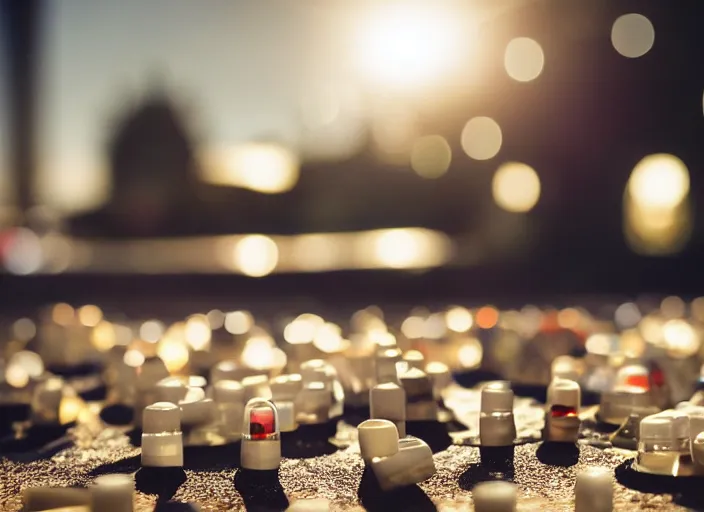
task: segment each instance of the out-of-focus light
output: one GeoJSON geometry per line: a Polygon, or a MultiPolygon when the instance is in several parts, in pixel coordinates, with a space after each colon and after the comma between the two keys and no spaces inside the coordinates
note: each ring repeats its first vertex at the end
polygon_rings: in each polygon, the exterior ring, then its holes
{"type": "Polygon", "coordinates": [[[646,347],[645,341],[642,337],[637,329],[627,329],[621,333],[620,340],[620,350],[627,358],[639,358],[644,354],[646,347]]]}
{"type": "Polygon", "coordinates": [[[187,342],[193,350],[206,350],[210,344],[212,333],[207,317],[204,315],[192,315],[186,322],[184,335],[187,342]]]}
{"type": "Polygon", "coordinates": [[[491,306],[485,306],[478,310],[475,316],[476,323],[480,328],[485,329],[490,329],[496,326],[498,322],[499,318],[499,313],[497,309],[491,306]]]}
{"type": "Polygon", "coordinates": [[[665,318],[672,319],[680,318],[684,317],[686,308],[685,302],[679,297],[675,296],[668,296],[661,301],[660,308],[662,314],[665,318]]]}
{"type": "Polygon", "coordinates": [[[688,357],[693,355],[699,350],[701,341],[697,333],[691,325],[685,321],[680,319],[674,319],[666,322],[663,326],[663,334],[667,349],[669,354],[675,357],[688,357]]]}
{"type": "Polygon", "coordinates": [[[422,337],[424,328],[425,321],[422,317],[416,316],[410,316],[402,322],[401,331],[404,336],[409,339],[417,339],[422,337]]]}
{"type": "Polygon", "coordinates": [[[78,310],[78,318],[81,324],[87,327],[96,327],[103,317],[103,313],[99,307],[94,305],[85,305],[78,310]]]}
{"type": "Polygon", "coordinates": [[[159,358],[161,358],[169,372],[172,373],[177,372],[182,369],[188,364],[189,358],[189,351],[187,345],[180,339],[170,337],[167,333],[159,343],[157,349],[157,354],[159,358]]]}
{"type": "Polygon", "coordinates": [[[230,334],[237,335],[241,335],[247,333],[252,328],[254,321],[252,315],[246,311],[232,311],[234,312],[227,313],[225,319],[225,328],[230,334]]]}
{"type": "Polygon", "coordinates": [[[341,108],[340,99],[336,93],[335,88],[329,86],[327,87],[318,86],[313,89],[309,89],[301,100],[301,110],[303,123],[309,128],[313,129],[330,125],[338,118],[341,108]]]}
{"type": "Polygon", "coordinates": [[[5,373],[5,380],[11,387],[16,388],[23,388],[28,385],[30,378],[27,372],[23,367],[18,364],[8,364],[5,373]]]}
{"type": "Polygon", "coordinates": [[[59,421],[61,425],[65,425],[74,422],[79,419],[86,406],[85,402],[80,397],[73,395],[64,395],[61,399],[59,407],[59,421]]]}
{"type": "Polygon", "coordinates": [[[331,323],[325,323],[324,325],[317,329],[313,342],[314,346],[323,352],[330,354],[344,351],[350,344],[350,342],[342,337],[340,328],[338,325],[331,323]]]}
{"type": "Polygon", "coordinates": [[[487,160],[493,158],[500,150],[502,143],[502,132],[497,122],[488,117],[476,117],[469,120],[463,128],[461,136],[461,144],[463,149],[468,156],[476,160],[487,160]]]}
{"type": "Polygon", "coordinates": [[[64,303],[59,303],[54,306],[52,310],[52,320],[56,323],[63,326],[67,326],[71,324],[74,320],[74,316],[75,312],[73,308],[69,305],[64,303]]]}
{"type": "Polygon", "coordinates": [[[464,307],[456,306],[448,310],[445,315],[445,318],[448,328],[452,331],[460,333],[467,332],[473,326],[473,319],[470,311],[464,307]]]}
{"type": "Polygon", "coordinates": [[[274,344],[270,337],[253,337],[248,340],[243,350],[241,358],[243,363],[248,367],[258,370],[268,370],[285,366],[287,359],[285,353],[274,344]]]}
{"type": "Polygon", "coordinates": [[[294,262],[297,269],[309,271],[321,271],[334,269],[340,264],[339,259],[339,241],[334,234],[310,234],[308,235],[299,235],[293,238],[293,247],[291,253],[291,257],[294,262]]]}
{"type": "Polygon", "coordinates": [[[286,326],[284,330],[284,339],[289,343],[294,344],[309,343],[313,341],[319,328],[321,328],[324,324],[324,320],[317,315],[311,314],[302,314],[286,326]]]}
{"type": "Polygon", "coordinates": [[[509,162],[501,166],[494,175],[492,183],[492,190],[494,199],[497,205],[506,211],[520,213],[530,211],[538,202],[541,191],[540,179],[534,169],[524,163],[509,162]]]}
{"type": "Polygon", "coordinates": [[[425,320],[423,330],[423,337],[430,339],[441,339],[446,333],[446,325],[444,315],[437,313],[431,315],[425,320]]]}
{"type": "Polygon", "coordinates": [[[580,311],[574,308],[566,308],[559,311],[557,316],[558,324],[561,328],[574,330],[579,328],[581,324],[582,318],[580,311]]]}
{"type": "Polygon", "coordinates": [[[460,365],[464,368],[475,368],[481,364],[483,355],[483,349],[481,344],[476,338],[470,338],[459,347],[458,352],[458,358],[460,365]]]}
{"type": "Polygon", "coordinates": [[[519,37],[510,41],[506,48],[504,56],[504,64],[507,74],[516,81],[523,82],[527,82],[535,79],[541,74],[544,64],[544,56],[543,51],[539,43],[530,38],[524,37],[519,37]]]}
{"type": "Polygon", "coordinates": [[[402,165],[406,167],[409,163],[414,141],[418,134],[418,114],[406,106],[392,103],[385,103],[378,108],[372,121],[371,131],[377,155],[383,162],[393,165],[402,165]]]}
{"type": "Polygon", "coordinates": [[[31,319],[27,318],[20,318],[14,322],[12,327],[12,331],[14,338],[22,342],[26,342],[32,339],[36,334],[36,325],[31,319]]]}
{"type": "Polygon", "coordinates": [[[638,328],[645,341],[655,345],[660,345],[664,340],[663,330],[664,320],[660,317],[652,315],[646,315],[638,325],[638,328]]]}
{"type": "Polygon", "coordinates": [[[248,235],[240,240],[235,246],[234,255],[234,263],[236,268],[240,270],[243,274],[253,277],[262,277],[271,273],[276,267],[279,255],[276,243],[269,237],[262,235],[248,235]]]}
{"type": "Polygon", "coordinates": [[[267,143],[250,143],[231,147],[212,150],[203,157],[203,177],[205,181],[215,184],[242,187],[263,193],[272,194],[287,192],[295,186],[299,177],[299,164],[298,157],[286,148],[275,144],[267,143]]]}
{"type": "Polygon", "coordinates": [[[371,307],[357,311],[351,316],[350,323],[353,330],[362,333],[368,333],[374,331],[386,332],[388,330],[383,318],[383,312],[375,307],[371,306],[371,307]]]}
{"type": "Polygon", "coordinates": [[[447,245],[447,241],[441,234],[426,230],[415,228],[405,228],[379,231],[371,235],[371,242],[368,246],[369,239],[365,236],[360,242],[359,252],[367,255],[370,245],[376,263],[386,267],[399,269],[408,268],[424,268],[437,266],[443,264],[449,257],[447,245]]]}
{"type": "Polygon", "coordinates": [[[136,368],[140,367],[145,363],[145,357],[139,350],[131,349],[126,351],[123,357],[123,362],[128,366],[136,368]]]}
{"type": "Polygon", "coordinates": [[[20,275],[27,275],[35,273],[39,271],[44,263],[44,256],[40,239],[34,232],[26,228],[19,228],[14,231],[4,251],[4,266],[10,273],[20,275]]]}
{"type": "Polygon", "coordinates": [[[106,352],[116,345],[116,332],[114,327],[109,321],[102,321],[91,331],[91,343],[99,352],[106,352]]]}
{"type": "Polygon", "coordinates": [[[115,335],[115,345],[125,346],[129,344],[133,339],[133,334],[132,330],[129,326],[120,324],[113,324],[115,335]]]}
{"type": "Polygon", "coordinates": [[[164,333],[165,327],[163,323],[157,320],[148,320],[143,323],[140,327],[139,331],[139,335],[140,339],[150,343],[157,343],[164,333]]]}
{"type": "Polygon", "coordinates": [[[450,145],[445,138],[439,135],[431,135],[417,139],[413,147],[411,154],[411,167],[420,177],[431,179],[437,178],[446,173],[451,163],[452,153],[450,145]]]}
{"type": "Polygon", "coordinates": [[[361,23],[358,39],[355,45],[359,52],[358,57],[362,73],[377,86],[403,90],[412,89],[427,85],[437,80],[446,74],[454,64],[454,57],[457,53],[458,37],[461,32],[452,14],[441,9],[440,4],[432,3],[424,4],[416,3],[412,4],[382,3],[371,14],[371,19],[366,23],[361,23]]]}
{"type": "Polygon", "coordinates": [[[38,378],[44,373],[44,364],[42,359],[37,353],[30,351],[21,351],[14,354],[9,361],[8,366],[20,365],[30,378],[38,378]]]}
{"type": "Polygon", "coordinates": [[[603,334],[593,334],[586,339],[585,348],[588,353],[600,355],[609,355],[612,351],[612,339],[609,335],[603,334]]]}
{"type": "Polygon", "coordinates": [[[673,255],[684,249],[692,234],[693,215],[691,205],[688,197],[675,207],[655,207],[642,204],[635,200],[628,190],[624,196],[624,231],[627,242],[631,249],[640,254],[654,256],[673,255]]]}
{"type": "Polygon", "coordinates": [[[680,204],[687,195],[690,188],[690,179],[687,167],[679,158],[669,154],[653,154],[644,158],[634,167],[628,183],[628,191],[635,202],[644,207],[663,208],[673,208],[680,204]]]}
{"type": "Polygon", "coordinates": [[[615,322],[619,328],[624,329],[634,327],[640,322],[642,316],[637,305],[631,302],[620,305],[616,310],[614,316],[615,322]]]}
{"type": "Polygon", "coordinates": [[[224,324],[225,319],[225,315],[221,310],[215,309],[208,312],[206,316],[211,330],[216,330],[222,328],[224,324]]]}
{"type": "Polygon", "coordinates": [[[367,334],[370,340],[379,347],[387,347],[389,348],[397,346],[397,341],[395,337],[392,333],[385,331],[373,331],[367,334]]]}
{"type": "Polygon", "coordinates": [[[611,40],[614,47],[618,53],[625,57],[632,58],[637,58],[646,54],[653,46],[655,38],[655,33],[653,25],[648,18],[640,14],[633,13],[623,15],[616,19],[612,27],[611,34],[611,40]]]}

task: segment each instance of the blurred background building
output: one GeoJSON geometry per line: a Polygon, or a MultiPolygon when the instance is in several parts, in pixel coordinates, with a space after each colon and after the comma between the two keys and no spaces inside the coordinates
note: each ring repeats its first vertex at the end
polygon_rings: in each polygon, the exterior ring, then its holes
{"type": "Polygon", "coordinates": [[[704,7],[700,1],[606,0],[583,2],[536,0],[293,2],[285,0],[188,2],[180,0],[124,1],[32,1],[36,32],[24,35],[13,23],[19,11],[12,1],[3,3],[0,63],[7,70],[30,69],[35,75],[33,165],[17,168],[9,133],[17,128],[17,73],[2,73],[0,121],[0,249],[5,273],[0,279],[0,298],[8,304],[42,299],[56,285],[65,293],[143,294],[261,294],[322,294],[344,299],[356,295],[406,297],[479,296],[505,300],[515,297],[653,293],[695,294],[701,287],[703,193],[704,84],[702,20],[704,7]],[[20,42],[36,38],[35,62],[23,60],[20,42]]]}

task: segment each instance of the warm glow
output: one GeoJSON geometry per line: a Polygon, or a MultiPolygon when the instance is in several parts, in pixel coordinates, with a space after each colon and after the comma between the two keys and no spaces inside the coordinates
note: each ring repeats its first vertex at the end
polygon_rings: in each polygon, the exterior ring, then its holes
{"type": "Polygon", "coordinates": [[[339,247],[340,241],[335,234],[311,234],[309,235],[298,235],[293,238],[291,257],[297,269],[308,271],[321,271],[334,269],[340,264],[339,257],[339,247]]]}
{"type": "Polygon", "coordinates": [[[628,190],[632,198],[638,205],[648,208],[673,208],[679,205],[689,193],[690,185],[689,171],[683,162],[678,158],[669,154],[653,154],[642,159],[633,170],[628,185],[628,190]]]}
{"type": "Polygon", "coordinates": [[[94,305],[87,305],[82,307],[78,311],[78,318],[81,324],[87,327],[93,327],[97,326],[103,317],[103,313],[100,308],[94,305]]]}
{"type": "Polygon", "coordinates": [[[646,348],[646,344],[643,338],[640,334],[637,329],[627,329],[620,334],[620,351],[628,358],[640,358],[644,353],[646,348]]]}
{"type": "Polygon", "coordinates": [[[246,333],[253,327],[254,320],[251,314],[246,311],[235,311],[226,314],[225,319],[225,329],[230,333],[234,335],[241,335],[246,333]]]}
{"type": "Polygon", "coordinates": [[[58,324],[63,326],[67,326],[71,324],[74,320],[74,309],[68,304],[63,303],[59,303],[54,306],[52,310],[52,318],[54,322],[58,324]]]}
{"type": "Polygon", "coordinates": [[[8,364],[7,368],[6,368],[4,377],[6,382],[12,387],[17,388],[24,388],[29,382],[30,378],[26,370],[19,364],[8,364]]]}
{"type": "Polygon", "coordinates": [[[249,339],[244,347],[241,358],[243,364],[250,368],[258,370],[268,370],[276,368],[283,368],[287,360],[285,353],[274,344],[270,337],[258,336],[249,339]]]}
{"type": "Polygon", "coordinates": [[[116,334],[114,326],[109,321],[102,321],[91,331],[91,343],[99,352],[108,352],[116,343],[116,334]]]}
{"type": "Polygon", "coordinates": [[[212,334],[209,322],[205,315],[194,315],[189,317],[186,323],[184,335],[187,342],[193,350],[206,350],[209,348],[212,334]]]}
{"type": "Polygon", "coordinates": [[[422,337],[424,329],[425,321],[423,318],[416,316],[410,316],[404,320],[401,326],[401,331],[406,338],[411,339],[417,339],[422,337]]]}
{"type": "Polygon", "coordinates": [[[161,358],[169,372],[172,373],[177,372],[182,369],[188,364],[189,358],[189,351],[187,346],[184,342],[177,338],[168,336],[168,334],[158,343],[157,355],[161,358]]]}
{"type": "Polygon", "coordinates": [[[216,330],[222,328],[224,324],[225,319],[225,315],[221,310],[215,309],[208,312],[206,316],[208,322],[211,330],[216,330]]]}
{"type": "Polygon", "coordinates": [[[565,308],[559,312],[557,317],[558,323],[561,328],[575,330],[579,328],[582,320],[582,316],[578,309],[572,308],[565,308]]]}
{"type": "Polygon", "coordinates": [[[215,184],[247,188],[258,192],[271,194],[287,192],[295,186],[299,177],[299,162],[297,156],[282,146],[269,143],[250,143],[236,146],[213,150],[206,154],[203,159],[203,176],[206,181],[215,184]]]}
{"type": "Polygon", "coordinates": [[[377,231],[368,237],[360,238],[359,253],[364,254],[365,260],[371,248],[373,257],[377,264],[385,267],[398,269],[407,268],[422,268],[438,266],[444,263],[449,258],[448,241],[445,236],[431,231],[417,228],[406,228],[377,231]]]}
{"type": "Polygon", "coordinates": [[[458,353],[458,359],[461,366],[465,368],[475,368],[481,364],[483,355],[483,349],[481,344],[476,338],[470,338],[460,346],[458,353]]]}
{"type": "Polygon", "coordinates": [[[692,326],[684,320],[678,319],[666,321],[663,327],[663,335],[668,352],[671,356],[683,358],[694,355],[699,349],[701,343],[699,336],[692,326]]]}
{"type": "Polygon", "coordinates": [[[460,333],[466,332],[473,326],[473,319],[470,311],[463,307],[457,306],[448,310],[445,315],[447,326],[452,331],[460,333]]]}
{"type": "Polygon", "coordinates": [[[428,316],[424,323],[423,330],[423,337],[436,340],[442,338],[446,334],[447,328],[444,315],[437,313],[428,316]]]}
{"type": "Polygon", "coordinates": [[[492,119],[488,117],[475,117],[468,121],[462,131],[461,138],[461,144],[463,149],[468,156],[476,160],[487,160],[493,158],[500,150],[502,143],[502,131],[498,124],[492,119]]]}
{"type": "Polygon", "coordinates": [[[585,348],[589,353],[599,355],[608,355],[612,353],[612,336],[605,334],[593,334],[586,339],[585,348]]]}
{"type": "Polygon", "coordinates": [[[450,145],[445,138],[439,135],[433,135],[418,138],[413,147],[411,154],[411,167],[418,175],[424,178],[431,179],[437,178],[446,173],[451,163],[452,153],[450,145]]]}
{"type": "Polygon", "coordinates": [[[616,51],[625,57],[636,58],[643,56],[653,47],[655,36],[654,28],[650,20],[641,14],[631,13],[619,17],[613,24],[611,34],[611,40],[616,51]]]}
{"type": "Polygon", "coordinates": [[[123,362],[127,365],[131,367],[137,368],[143,365],[145,361],[145,356],[139,351],[135,349],[131,349],[126,351],[123,357],[123,362]]]}
{"type": "Polygon", "coordinates": [[[86,408],[86,404],[80,397],[76,396],[64,395],[61,399],[59,407],[59,424],[64,425],[77,421],[81,415],[81,414],[86,408]]]}
{"type": "Polygon", "coordinates": [[[323,352],[328,354],[341,352],[350,346],[350,342],[342,337],[341,329],[338,325],[328,322],[317,329],[313,342],[314,346],[323,352]]]}
{"type": "Polygon", "coordinates": [[[475,319],[477,324],[480,328],[486,329],[490,329],[496,326],[498,322],[499,318],[499,313],[497,309],[490,306],[486,306],[481,308],[477,311],[475,319]]]}
{"type": "Polygon", "coordinates": [[[492,186],[493,197],[497,205],[506,211],[519,213],[531,210],[538,202],[541,191],[540,179],[534,169],[525,164],[513,162],[502,165],[493,176],[492,186]]]}
{"type": "Polygon", "coordinates": [[[542,48],[535,40],[521,36],[510,41],[506,48],[504,58],[504,64],[506,71],[510,77],[517,81],[526,82],[533,80],[539,76],[542,71],[544,64],[544,56],[542,48]]]}
{"type": "Polygon", "coordinates": [[[248,235],[240,240],[236,245],[234,251],[234,267],[244,274],[253,277],[262,277],[271,273],[276,267],[279,255],[278,248],[275,242],[269,237],[262,235],[248,235]]]}
{"type": "Polygon", "coordinates": [[[39,378],[44,372],[44,363],[41,357],[35,352],[23,350],[14,354],[8,361],[8,368],[16,365],[22,368],[27,375],[32,378],[39,378]]]}
{"type": "Polygon", "coordinates": [[[386,331],[373,331],[368,333],[369,340],[371,341],[379,347],[395,347],[397,344],[396,338],[393,334],[386,331]]]}
{"type": "Polygon", "coordinates": [[[361,23],[357,40],[354,46],[358,51],[361,70],[367,78],[377,86],[404,90],[417,88],[436,81],[446,75],[455,63],[461,31],[452,13],[441,10],[440,3],[417,3],[409,4],[381,3],[372,12],[371,19],[366,23],[361,23]]]}
{"type": "Polygon", "coordinates": [[[321,328],[324,324],[324,320],[319,316],[312,314],[302,314],[284,328],[284,338],[288,343],[295,344],[309,343],[313,341],[319,328],[321,328]]]}
{"type": "Polygon", "coordinates": [[[155,343],[159,341],[164,333],[165,327],[163,323],[157,320],[150,320],[143,323],[140,327],[139,331],[139,335],[141,339],[150,343],[155,343]]]}
{"type": "Polygon", "coordinates": [[[654,315],[649,315],[644,317],[638,326],[638,328],[645,341],[659,346],[664,341],[663,332],[663,328],[664,322],[662,318],[654,315]]]}

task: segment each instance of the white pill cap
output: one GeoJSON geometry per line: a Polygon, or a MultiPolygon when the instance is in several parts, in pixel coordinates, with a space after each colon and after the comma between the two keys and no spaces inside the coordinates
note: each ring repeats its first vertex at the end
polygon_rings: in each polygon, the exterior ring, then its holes
{"type": "Polygon", "coordinates": [[[481,412],[487,413],[498,412],[512,412],[514,403],[514,395],[509,383],[504,381],[498,381],[485,384],[481,391],[481,412]]]}
{"type": "Polygon", "coordinates": [[[551,367],[551,378],[564,378],[572,380],[579,378],[580,372],[580,366],[577,360],[571,356],[561,355],[552,360],[551,367]]]}
{"type": "Polygon", "coordinates": [[[512,512],[516,511],[517,491],[516,485],[509,482],[501,481],[493,481],[476,484],[472,491],[474,502],[475,512],[512,512]]]}
{"type": "Polygon", "coordinates": [[[403,361],[407,363],[409,367],[414,368],[423,369],[425,358],[421,352],[417,350],[409,350],[404,353],[402,357],[403,361]]]}
{"type": "Polygon", "coordinates": [[[432,384],[429,377],[421,370],[417,368],[410,368],[398,376],[406,393],[407,397],[412,397],[424,395],[432,395],[432,384]]]}
{"type": "Polygon", "coordinates": [[[560,405],[570,407],[579,408],[581,404],[581,390],[579,384],[572,380],[557,377],[549,385],[547,394],[549,405],[560,405]]]}
{"type": "Polygon", "coordinates": [[[136,386],[138,390],[143,391],[149,390],[155,386],[161,380],[169,376],[169,373],[162,359],[157,357],[151,357],[146,360],[139,369],[136,381],[136,386]]]}
{"type": "Polygon", "coordinates": [[[693,440],[691,444],[691,451],[692,457],[697,464],[704,467],[704,432],[700,432],[693,440]]]}
{"type": "Polygon", "coordinates": [[[322,498],[317,498],[313,499],[299,499],[293,502],[286,510],[286,512],[327,512],[331,510],[331,506],[330,501],[322,498]]]}
{"type": "Polygon", "coordinates": [[[126,512],[133,512],[134,490],[134,480],[132,476],[128,474],[108,474],[97,477],[91,489],[92,499],[91,507],[93,511],[126,512]]]}
{"type": "Polygon", "coordinates": [[[303,382],[320,381],[320,373],[324,373],[328,364],[324,360],[320,359],[312,359],[301,363],[300,368],[300,374],[302,378],[303,382]]]}
{"type": "Polygon", "coordinates": [[[184,381],[184,380],[178,377],[171,376],[160,380],[156,385],[156,392],[157,396],[160,401],[170,402],[175,404],[184,398],[188,390],[188,387],[184,381]]]}
{"type": "Polygon", "coordinates": [[[575,487],[575,512],[610,512],[613,507],[613,481],[610,469],[599,467],[588,467],[583,470],[578,472],[575,487]]]}
{"type": "Polygon", "coordinates": [[[181,412],[178,406],[169,402],[157,402],[146,407],[143,412],[142,423],[142,429],[144,433],[156,433],[180,431],[181,417],[181,412]]]}
{"type": "Polygon", "coordinates": [[[296,373],[294,374],[286,374],[278,376],[270,380],[270,387],[273,399],[286,401],[295,399],[297,395],[301,390],[303,386],[302,376],[296,373]]]}
{"type": "Polygon", "coordinates": [[[639,429],[639,441],[671,443],[682,439],[689,438],[689,420],[688,416],[680,411],[666,411],[645,417],[641,421],[639,429]]]}
{"type": "Polygon", "coordinates": [[[313,410],[321,408],[326,408],[331,406],[333,401],[333,396],[331,391],[327,388],[323,382],[311,382],[305,384],[298,397],[297,403],[298,402],[304,410],[313,410]]]}
{"type": "Polygon", "coordinates": [[[244,397],[245,395],[243,386],[237,381],[224,379],[226,380],[219,380],[213,387],[213,395],[216,402],[221,403],[240,403],[244,404],[244,397]]]}
{"type": "Polygon", "coordinates": [[[399,434],[396,426],[393,422],[383,419],[372,419],[361,422],[358,426],[358,437],[361,455],[365,462],[369,462],[376,457],[387,457],[396,454],[398,450],[399,434]]]}

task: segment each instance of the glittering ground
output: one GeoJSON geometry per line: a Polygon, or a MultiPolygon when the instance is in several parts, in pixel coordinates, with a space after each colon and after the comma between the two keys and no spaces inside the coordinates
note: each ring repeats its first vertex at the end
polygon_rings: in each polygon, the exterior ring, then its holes
{"type": "MultiPolygon", "coordinates": [[[[317,447],[322,455],[309,458],[283,460],[278,475],[260,475],[238,469],[239,458],[237,445],[215,448],[186,448],[184,471],[159,480],[141,471],[136,474],[136,510],[184,510],[175,503],[196,503],[205,511],[248,510],[284,510],[289,503],[302,498],[324,498],[331,501],[333,510],[458,510],[472,510],[470,488],[479,481],[499,477],[511,479],[519,486],[519,510],[573,511],[573,489],[577,471],[588,465],[616,468],[628,460],[626,455],[585,445],[571,453],[562,448],[552,451],[535,444],[516,445],[512,464],[496,454],[481,453],[477,447],[452,446],[435,454],[437,475],[417,486],[392,493],[380,493],[371,475],[365,474],[363,464],[353,447],[331,453],[330,445],[323,441],[327,448],[317,447]]],[[[22,461],[0,460],[0,506],[3,511],[21,510],[21,489],[33,486],[86,486],[99,474],[118,472],[138,472],[140,449],[132,445],[124,430],[103,427],[96,422],[80,424],[71,432],[76,444],[42,460],[22,461]]],[[[617,483],[615,490],[615,510],[687,510],[675,504],[683,496],[667,494],[650,494],[628,489],[617,483]]]]}

